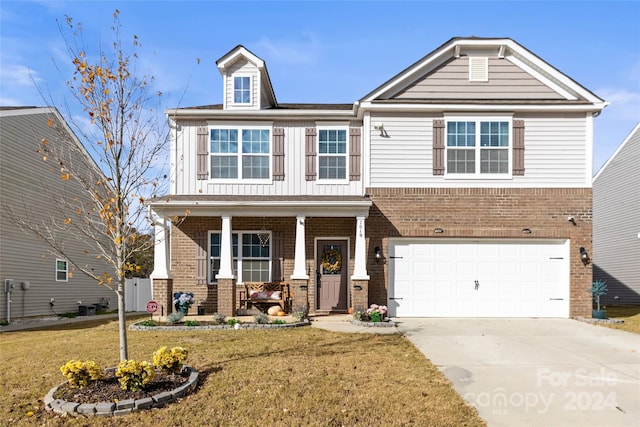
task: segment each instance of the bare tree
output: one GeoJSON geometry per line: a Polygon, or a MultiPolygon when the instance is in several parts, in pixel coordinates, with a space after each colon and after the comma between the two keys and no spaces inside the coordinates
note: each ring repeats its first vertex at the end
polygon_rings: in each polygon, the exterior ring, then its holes
{"type": "MultiPolygon", "coordinates": [[[[117,294],[121,361],[128,358],[128,350],[125,313],[125,276],[142,268],[134,262],[154,244],[154,239],[144,235],[145,215],[145,200],[153,196],[166,178],[157,162],[166,145],[168,131],[158,111],[151,107],[159,104],[162,93],[152,91],[153,77],[139,74],[137,67],[139,44],[137,35],[126,48],[122,40],[118,9],[113,16],[113,43],[107,47],[99,46],[97,54],[92,56],[84,45],[81,24],[76,25],[69,16],[60,28],[75,70],[67,84],[74,98],[83,109],[86,116],[73,117],[67,108],[66,118],[83,145],[68,143],[69,133],[60,129],[58,142],[42,139],[38,151],[42,158],[60,170],[62,196],[57,198],[55,209],[63,214],[63,220],[46,223],[32,223],[25,216],[16,223],[22,228],[35,234],[48,244],[52,251],[66,257],[75,269],[93,278],[101,285],[110,287],[117,294]],[[65,241],[70,233],[81,238],[86,245],[85,253],[104,260],[109,267],[103,271],[95,271],[65,251],[65,241]],[[88,196],[88,202],[64,195],[65,184],[79,186],[88,196]],[[73,160],[79,158],[76,150],[92,157],[98,167],[92,168],[73,160]]],[[[49,119],[49,126],[57,126],[56,121],[49,119]]]]}

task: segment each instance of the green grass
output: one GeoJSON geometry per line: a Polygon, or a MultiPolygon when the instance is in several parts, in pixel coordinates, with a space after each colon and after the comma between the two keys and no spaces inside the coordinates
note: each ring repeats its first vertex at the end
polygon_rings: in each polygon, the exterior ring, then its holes
{"type": "Polygon", "coordinates": [[[624,320],[624,323],[616,324],[598,323],[601,325],[616,329],[619,329],[635,333],[640,334],[640,307],[624,307],[620,306],[616,307],[612,306],[607,306],[605,309],[607,313],[607,317],[611,318],[624,320]]]}
{"type": "Polygon", "coordinates": [[[118,361],[117,321],[98,320],[38,330],[0,333],[0,346],[3,350],[0,362],[3,390],[0,394],[0,425],[95,426],[129,425],[188,426],[210,425],[231,426],[415,426],[484,426],[484,421],[454,391],[449,381],[407,340],[399,335],[344,334],[307,327],[283,330],[157,331],[129,331],[129,357],[138,360],[151,360],[153,351],[163,345],[186,347],[189,351],[188,364],[201,371],[201,384],[195,393],[164,408],[135,413],[114,419],[61,417],[43,410],[42,399],[51,387],[65,381],[58,368],[70,359],[94,360],[102,367],[115,366],[118,361]]]}

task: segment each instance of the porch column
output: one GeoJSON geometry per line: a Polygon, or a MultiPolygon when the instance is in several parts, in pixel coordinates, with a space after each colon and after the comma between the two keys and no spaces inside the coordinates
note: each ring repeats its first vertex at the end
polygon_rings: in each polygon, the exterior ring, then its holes
{"type": "Polygon", "coordinates": [[[296,238],[295,247],[294,270],[291,279],[297,279],[308,280],[309,277],[306,271],[306,255],[305,216],[296,216],[296,238]]]}
{"type": "Polygon", "coordinates": [[[235,316],[236,295],[235,282],[233,272],[231,216],[229,215],[224,215],[220,217],[222,221],[221,238],[221,246],[220,250],[221,256],[219,273],[215,276],[218,283],[217,287],[218,299],[218,313],[228,316],[235,316]]]}
{"type": "Polygon", "coordinates": [[[220,252],[221,250],[220,268],[218,273],[216,276],[217,279],[233,279],[232,248],[231,215],[225,215],[221,217],[222,221],[221,240],[221,245],[220,252]]]}
{"type": "Polygon", "coordinates": [[[170,240],[169,226],[165,218],[159,216],[153,211],[151,211],[151,218],[154,224],[154,269],[150,276],[151,279],[166,279],[171,277],[170,268],[170,260],[168,259],[170,240]]]}
{"type": "Polygon", "coordinates": [[[370,278],[367,272],[366,263],[366,253],[365,218],[364,216],[357,216],[356,228],[356,232],[354,264],[354,271],[351,280],[369,280],[370,278]]]}

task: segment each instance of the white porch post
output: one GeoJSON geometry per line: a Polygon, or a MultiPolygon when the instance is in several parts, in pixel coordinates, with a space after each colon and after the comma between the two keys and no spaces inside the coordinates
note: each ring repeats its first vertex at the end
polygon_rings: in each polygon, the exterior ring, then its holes
{"type": "Polygon", "coordinates": [[[305,266],[306,264],[306,252],[305,248],[306,243],[305,228],[305,216],[296,216],[296,234],[295,251],[294,270],[291,279],[300,279],[305,280],[309,279],[309,275],[307,274],[305,266]]]}
{"type": "Polygon", "coordinates": [[[232,260],[232,240],[231,219],[231,215],[224,215],[220,218],[222,219],[221,244],[220,252],[221,250],[220,268],[218,273],[216,276],[217,279],[234,279],[232,260]]]}
{"type": "Polygon", "coordinates": [[[151,218],[154,224],[154,269],[150,276],[153,279],[166,279],[171,277],[169,254],[170,240],[169,225],[165,218],[161,217],[153,211],[151,211],[151,218]]]}
{"type": "Polygon", "coordinates": [[[357,216],[356,229],[355,251],[354,264],[354,272],[351,278],[353,280],[369,280],[370,278],[367,273],[366,264],[366,253],[365,246],[366,248],[365,229],[365,216],[357,216]]]}

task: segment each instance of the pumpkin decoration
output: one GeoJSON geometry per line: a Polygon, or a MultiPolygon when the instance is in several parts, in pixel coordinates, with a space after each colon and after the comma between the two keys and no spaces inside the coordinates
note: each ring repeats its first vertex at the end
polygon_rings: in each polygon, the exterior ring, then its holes
{"type": "Polygon", "coordinates": [[[348,314],[353,314],[353,307],[349,307],[348,312],[348,314]]]}
{"type": "Polygon", "coordinates": [[[269,307],[267,311],[267,314],[271,316],[275,316],[281,311],[281,307],[277,305],[272,305],[274,306],[269,307]]]}
{"type": "Polygon", "coordinates": [[[278,311],[277,314],[277,316],[282,317],[286,315],[287,314],[283,311],[278,311]]]}

